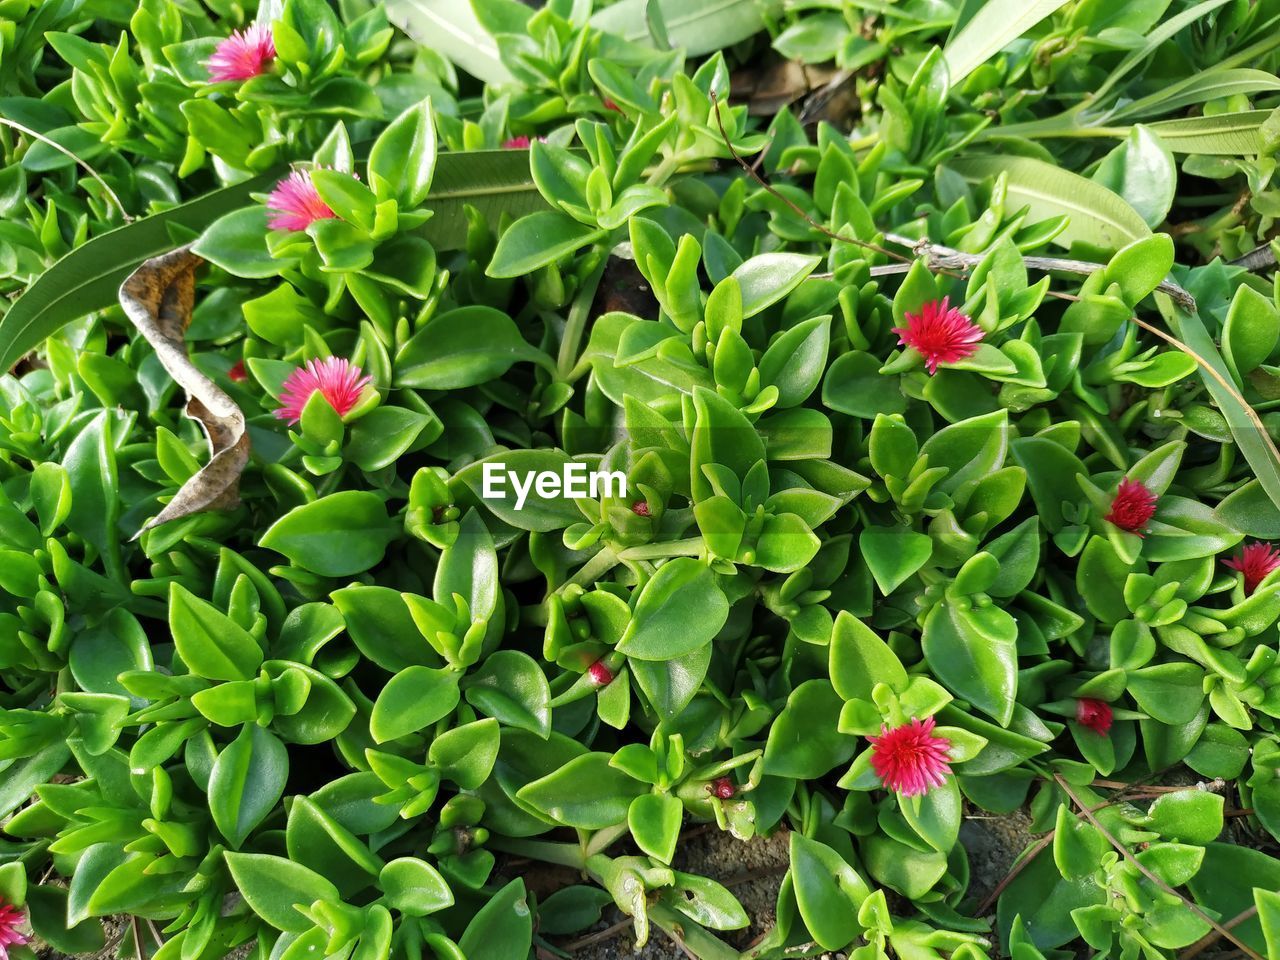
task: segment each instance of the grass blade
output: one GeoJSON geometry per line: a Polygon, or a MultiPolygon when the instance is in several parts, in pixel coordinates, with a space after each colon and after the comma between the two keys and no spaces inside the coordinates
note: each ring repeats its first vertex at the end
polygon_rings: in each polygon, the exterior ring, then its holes
{"type": "Polygon", "coordinates": [[[514,79],[500,59],[496,42],[476,18],[469,0],[387,0],[385,7],[388,19],[417,42],[443,56],[463,70],[485,83],[504,83],[514,79]]]}
{"type": "Polygon", "coordinates": [[[1151,231],[1140,215],[1117,194],[1090,180],[1038,159],[1016,156],[990,156],[959,159],[950,162],[950,166],[967,180],[975,182],[1004,173],[1007,177],[1008,207],[1015,209],[1026,204],[1032,221],[1066,214],[1071,218],[1069,226],[1057,239],[1063,246],[1079,241],[1115,251],[1132,241],[1149,235],[1151,231]]]}
{"type": "MultiPolygon", "coordinates": [[[[670,42],[674,47],[682,47],[691,56],[700,56],[733,45],[764,29],[763,3],[759,0],[658,0],[657,5],[670,42]]],[[[646,12],[648,0],[622,0],[593,15],[591,23],[597,28],[623,37],[629,41],[653,45],[646,12]]]]}
{"type": "Polygon", "coordinates": [[[1267,110],[1254,110],[1206,117],[1194,117],[1155,122],[1148,125],[1148,129],[1155,133],[1170,150],[1177,153],[1231,156],[1253,156],[1261,153],[1263,142],[1261,127],[1274,112],[1267,110]]]}
{"type": "Polygon", "coordinates": [[[957,85],[975,69],[1034,26],[1063,6],[1067,0],[993,0],[980,8],[946,46],[944,53],[952,85],[957,85]]]}
{"type": "Polygon", "coordinates": [[[242,206],[252,192],[268,187],[279,173],[265,175],[215,191],[181,205],[94,237],[53,264],[22,293],[0,320],[0,371],[8,370],[21,357],[69,321],[115,304],[118,287],[144,261],[173,248],[180,242],[170,230],[176,227],[199,233],[227,211],[242,206]]]}

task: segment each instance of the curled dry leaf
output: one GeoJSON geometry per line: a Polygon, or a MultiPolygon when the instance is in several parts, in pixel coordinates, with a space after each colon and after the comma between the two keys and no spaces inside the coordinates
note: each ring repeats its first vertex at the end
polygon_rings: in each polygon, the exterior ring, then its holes
{"type": "Polygon", "coordinates": [[[119,300],[131,322],[153,347],[163,367],[187,394],[186,415],[199,423],[210,443],[211,460],[184,484],[162,511],[142,526],[139,535],[152,527],[208,509],[231,508],[239,503],[239,478],[249,458],[250,443],[242,410],[223,390],[196,368],[188,356],[185,339],[194,300],[194,271],[203,261],[185,246],[144,262],[120,287],[119,300]]]}

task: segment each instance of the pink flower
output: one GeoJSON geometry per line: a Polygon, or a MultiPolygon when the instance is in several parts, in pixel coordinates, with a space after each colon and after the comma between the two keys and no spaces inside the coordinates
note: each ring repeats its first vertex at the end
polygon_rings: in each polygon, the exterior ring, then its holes
{"type": "Polygon", "coordinates": [[[632,504],[631,509],[634,514],[638,516],[647,518],[652,516],[651,510],[646,500],[639,500],[632,504]]]}
{"type": "Polygon", "coordinates": [[[1276,569],[1280,569],[1280,551],[1270,544],[1255,542],[1243,547],[1239,559],[1232,558],[1222,561],[1226,567],[1243,573],[1245,595],[1251,595],[1265,578],[1276,569]]]}
{"type": "Polygon", "coordinates": [[[308,172],[295,170],[278,183],[268,196],[266,203],[267,211],[272,214],[268,222],[269,228],[303,232],[312,222],[336,217],[335,213],[321,198],[308,172]]]}
{"type": "Polygon", "coordinates": [[[0,901],[0,960],[9,960],[8,947],[25,945],[29,943],[30,936],[19,931],[19,927],[26,921],[26,917],[18,907],[0,901]]]}
{"type": "Polygon", "coordinates": [[[243,81],[264,74],[267,64],[277,56],[273,38],[269,24],[255,23],[241,31],[234,32],[219,43],[214,53],[206,63],[212,81],[243,81]]]}
{"type": "Polygon", "coordinates": [[[1146,526],[1156,511],[1158,497],[1153,493],[1140,481],[1126,478],[1120,482],[1108,513],[1104,519],[1125,531],[1144,536],[1146,526]]]}
{"type": "Polygon", "coordinates": [[[318,361],[308,360],[303,368],[295,369],[284,382],[280,398],[282,407],[275,411],[275,416],[292,424],[299,423],[304,407],[317,390],[340,416],[345,416],[356,404],[362,391],[370,382],[370,376],[363,376],[359,367],[351,365],[345,358],[328,357],[318,361]]]}
{"type": "Polygon", "coordinates": [[[510,138],[504,141],[501,145],[503,149],[526,149],[530,147],[531,141],[529,137],[524,135],[518,135],[510,138]]]}
{"type": "Polygon", "coordinates": [[[924,358],[929,374],[935,374],[939,364],[959,362],[973,355],[985,334],[964,312],[950,306],[948,296],[941,300],[924,303],[919,314],[905,313],[906,328],[893,328],[892,332],[899,334],[901,344],[917,351],[924,358]]]}
{"type": "Polygon", "coordinates": [[[881,736],[868,738],[872,745],[871,765],[886,788],[905,796],[923,795],[932,787],[941,786],[952,772],[948,762],[949,739],[933,735],[935,720],[930,717],[923,721],[916,719],[891,730],[883,726],[881,736]]]}
{"type": "Polygon", "coordinates": [[[1113,711],[1109,704],[1101,700],[1090,698],[1078,698],[1076,708],[1076,719],[1079,724],[1101,735],[1107,735],[1112,725],[1113,719],[1113,711]]]}
{"type": "Polygon", "coordinates": [[[591,664],[587,671],[592,683],[601,687],[606,686],[613,681],[614,677],[613,673],[602,660],[598,660],[591,664]]]}

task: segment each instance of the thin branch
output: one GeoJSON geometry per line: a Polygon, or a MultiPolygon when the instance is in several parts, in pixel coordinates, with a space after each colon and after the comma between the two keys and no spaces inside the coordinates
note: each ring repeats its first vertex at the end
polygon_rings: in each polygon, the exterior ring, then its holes
{"type": "Polygon", "coordinates": [[[1226,783],[1220,777],[1211,781],[1207,781],[1195,784],[1179,786],[1165,785],[1155,785],[1100,779],[1094,779],[1090,785],[1110,789],[1120,789],[1128,791],[1135,795],[1174,793],[1189,790],[1198,790],[1208,792],[1214,792],[1225,787],[1226,783]]]}
{"type": "MultiPolygon", "coordinates": [[[[1222,935],[1214,929],[1178,955],[1178,960],[1190,960],[1218,941],[1222,935]]],[[[1222,925],[1224,930],[1230,930],[1250,919],[1259,912],[1256,903],[1222,925]]]]}
{"type": "MultiPolygon", "coordinates": [[[[908,247],[919,257],[924,259],[930,268],[941,272],[950,269],[966,270],[982,262],[985,256],[963,252],[925,239],[916,240],[894,233],[884,233],[886,240],[908,247]]],[[[1047,272],[1054,271],[1088,275],[1105,268],[1105,264],[1066,258],[1031,256],[1022,256],[1026,268],[1047,272]]],[[[1168,295],[1187,310],[1195,312],[1197,308],[1195,299],[1188,291],[1172,281],[1164,280],[1155,288],[1168,295]]]]}
{"type": "Polygon", "coordinates": [[[564,945],[561,949],[571,954],[585,947],[611,939],[619,933],[631,926],[632,922],[631,918],[627,917],[603,930],[584,936],[564,945]]]}
{"type": "Polygon", "coordinates": [[[1172,888],[1153,873],[1133,855],[1131,851],[1116,838],[1081,800],[1064,777],[1055,772],[1054,779],[1090,822],[1124,858],[1149,880],[1159,888],[1182,900],[1190,911],[1207,923],[1223,937],[1245,952],[1253,960],[1263,960],[1263,958],[1237,937],[1227,928],[1209,916],[1195,903],[1172,888]]]}
{"type": "Polygon", "coordinates": [[[1004,891],[1041,852],[1053,842],[1056,832],[1056,827],[1043,836],[1035,845],[1028,849],[996,886],[984,899],[975,912],[976,916],[984,916],[992,907],[1004,891]]]}
{"type": "Polygon", "coordinates": [[[1241,407],[1259,434],[1275,460],[1280,463],[1280,451],[1258,414],[1229,380],[1222,375],[1218,370],[1186,344],[1169,334],[1135,316],[1130,318],[1139,327],[1169,343],[1189,356],[1231,396],[1241,407]]]}
{"type": "Polygon", "coordinates": [[[716,94],[713,90],[710,95],[722,140],[732,157],[745,172],[762,188],[772,196],[783,203],[812,227],[829,238],[849,243],[899,261],[910,263],[910,259],[873,243],[836,233],[815,221],[809,214],[763,179],[758,173],[736,150],[727,134],[719,108],[720,103],[716,94]]]}
{"type": "MultiPolygon", "coordinates": [[[[1168,333],[1142,320],[1135,315],[1129,318],[1135,325],[1165,341],[1194,360],[1198,366],[1220,386],[1242,409],[1276,462],[1280,464],[1280,451],[1258,414],[1231,382],[1226,378],[1210,363],[1187,344],[1168,333]]],[[[1079,301],[1079,296],[1048,290],[1048,295],[1064,300],[1079,301]]]]}
{"type": "MultiPolygon", "coordinates": [[[[1051,829],[1032,846],[1023,853],[1008,872],[977,908],[976,915],[981,916],[991,909],[999,897],[1022,871],[1029,867],[1032,861],[1055,839],[1056,827],[1051,829]]],[[[1116,796],[1094,807],[1093,812],[1121,802],[1123,798],[1120,793],[1116,796]]]]}
{"type": "Polygon", "coordinates": [[[44,143],[71,159],[83,169],[93,179],[98,183],[113,202],[120,212],[125,222],[129,223],[133,219],[127,211],[118,196],[94,168],[69,149],[46,136],[20,123],[0,115],[0,124],[10,127],[29,137],[44,143]]]}

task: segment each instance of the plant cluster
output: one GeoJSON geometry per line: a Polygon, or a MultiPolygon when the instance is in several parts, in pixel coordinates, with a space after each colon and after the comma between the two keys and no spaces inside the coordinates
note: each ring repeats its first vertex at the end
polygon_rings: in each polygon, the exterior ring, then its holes
{"type": "Polygon", "coordinates": [[[557,955],[611,910],[629,918],[635,944],[668,939],[699,960],[751,960],[841,951],[858,960],[1105,957],[1173,960],[1219,949],[1280,958],[1280,378],[1280,285],[1274,283],[1280,2],[754,0],[463,2],[5,0],[0,22],[0,340],[0,958],[113,950],[143,960],[216,960],[246,946],[258,960],[516,960],[557,955]],[[790,856],[771,928],[747,942],[750,917],[729,888],[681,857],[695,824],[744,841],[785,832],[790,856]],[[1021,811],[1035,839],[1005,877],[972,877],[963,821],[1021,811]],[[579,499],[540,482],[494,497],[485,478],[497,466],[520,478],[584,467],[626,480],[579,499]],[[797,60],[828,79],[775,100],[734,97],[743,74],[771,72],[793,85],[797,60]]]}

